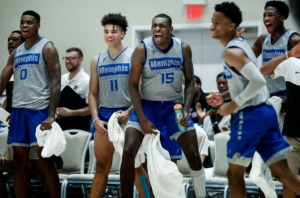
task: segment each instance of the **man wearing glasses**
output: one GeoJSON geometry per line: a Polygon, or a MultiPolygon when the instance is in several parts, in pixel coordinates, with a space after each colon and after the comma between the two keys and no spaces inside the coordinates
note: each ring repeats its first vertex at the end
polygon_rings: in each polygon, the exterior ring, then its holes
{"type": "Polygon", "coordinates": [[[57,117],[56,122],[61,126],[62,130],[71,129],[79,129],[87,131],[90,131],[90,113],[88,105],[88,97],[90,76],[84,70],[81,66],[83,59],[83,53],[81,49],[73,47],[66,50],[66,55],[62,58],[65,62],[66,68],[69,72],[62,75],[61,80],[61,93],[59,102],[57,110],[57,117]]]}

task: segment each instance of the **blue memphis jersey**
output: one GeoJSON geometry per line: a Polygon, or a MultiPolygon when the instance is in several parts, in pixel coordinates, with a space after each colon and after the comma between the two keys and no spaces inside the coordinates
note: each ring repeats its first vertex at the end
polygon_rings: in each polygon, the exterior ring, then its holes
{"type": "MultiPolygon", "coordinates": [[[[263,64],[278,56],[279,56],[287,51],[289,51],[288,47],[289,45],[289,41],[291,36],[296,33],[294,30],[288,30],[282,34],[273,44],[271,41],[271,34],[268,33],[265,37],[262,47],[262,52],[263,64]]],[[[266,76],[265,78],[267,83],[267,87],[270,93],[275,93],[279,91],[283,91],[287,89],[286,88],[285,81],[283,77],[279,77],[275,79],[271,78],[270,76],[266,76]]]]}
{"type": "Polygon", "coordinates": [[[27,50],[26,46],[26,42],[19,46],[16,50],[14,56],[13,71],[14,69],[14,81],[13,92],[12,107],[17,108],[43,109],[49,105],[50,95],[50,84],[48,76],[47,67],[44,59],[43,50],[45,45],[50,41],[45,38],[42,38],[27,50]]]}
{"type": "MultiPolygon", "coordinates": [[[[241,93],[245,88],[249,82],[249,80],[247,79],[239,72],[234,68],[231,67],[226,64],[223,56],[223,62],[224,68],[227,78],[229,90],[232,99],[233,99],[241,93]]],[[[252,61],[256,66],[257,64],[257,60],[252,50],[244,38],[240,37],[239,38],[235,38],[230,41],[227,45],[224,50],[224,52],[229,48],[239,48],[244,51],[245,55],[246,54],[250,61],[252,61]]],[[[269,96],[269,94],[266,86],[262,87],[264,88],[261,88],[257,95],[252,98],[239,107],[239,109],[242,109],[248,106],[255,106],[260,104],[266,101],[269,96]]]]}
{"type": "Polygon", "coordinates": [[[110,108],[114,108],[127,107],[131,106],[131,102],[129,94],[128,87],[129,73],[131,65],[131,57],[133,52],[134,51],[130,48],[125,47],[120,53],[117,57],[113,59],[109,54],[109,50],[103,51],[99,54],[97,66],[97,71],[99,78],[99,86],[100,90],[99,102],[100,106],[110,108]]]}
{"type": "Polygon", "coordinates": [[[183,99],[182,93],[183,61],[183,55],[182,42],[180,39],[172,37],[172,45],[170,49],[166,52],[160,51],[156,46],[152,36],[143,40],[144,47],[146,52],[145,62],[142,73],[141,98],[152,101],[174,101],[182,103],[183,99]]]}

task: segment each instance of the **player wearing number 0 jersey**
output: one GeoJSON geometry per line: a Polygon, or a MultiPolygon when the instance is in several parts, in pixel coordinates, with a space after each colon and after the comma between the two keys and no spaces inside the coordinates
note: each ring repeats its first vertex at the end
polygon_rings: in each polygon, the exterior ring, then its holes
{"type": "Polygon", "coordinates": [[[53,43],[39,35],[40,23],[40,15],[33,10],[28,10],[22,13],[20,20],[20,29],[22,36],[26,39],[25,43],[20,46],[11,53],[6,65],[2,72],[0,82],[0,95],[2,95],[4,89],[10,78],[14,73],[14,81],[12,101],[12,107],[8,140],[9,144],[13,145],[14,161],[18,165],[14,167],[13,177],[14,181],[15,197],[30,197],[28,162],[30,147],[35,147],[39,157],[39,164],[41,170],[43,170],[45,189],[47,189],[51,198],[59,198],[59,181],[57,171],[51,158],[42,158],[41,154],[43,147],[38,146],[35,134],[37,126],[41,131],[51,129],[55,118],[55,111],[58,103],[60,92],[61,71],[58,54],[56,48],[53,43]]]}
{"type": "Polygon", "coordinates": [[[44,46],[50,41],[45,38],[41,38],[38,42],[28,49],[26,47],[26,42],[19,46],[16,50],[14,56],[14,68],[13,66],[15,80],[13,90],[13,94],[12,107],[15,108],[41,109],[47,108],[49,104],[50,94],[50,89],[49,80],[47,75],[47,71],[43,52],[44,46]]]}

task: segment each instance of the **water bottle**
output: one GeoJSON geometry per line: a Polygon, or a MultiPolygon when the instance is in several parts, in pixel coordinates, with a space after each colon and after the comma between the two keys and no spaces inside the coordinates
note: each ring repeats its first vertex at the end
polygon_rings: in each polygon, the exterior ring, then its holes
{"type": "Polygon", "coordinates": [[[184,113],[183,108],[181,104],[176,104],[175,106],[174,104],[174,109],[176,117],[176,122],[177,120],[178,127],[180,131],[185,131],[186,129],[187,128],[179,124],[180,120],[184,117],[184,113]]]}

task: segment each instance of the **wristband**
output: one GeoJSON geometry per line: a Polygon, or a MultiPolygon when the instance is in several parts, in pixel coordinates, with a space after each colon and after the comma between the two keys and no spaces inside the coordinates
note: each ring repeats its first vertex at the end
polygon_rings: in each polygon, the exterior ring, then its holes
{"type": "Polygon", "coordinates": [[[214,125],[218,125],[218,122],[216,121],[212,124],[214,125]]]}
{"type": "Polygon", "coordinates": [[[100,118],[95,118],[93,121],[94,125],[95,123],[95,121],[100,120],[100,118]]]}
{"type": "Polygon", "coordinates": [[[287,60],[289,57],[288,56],[288,52],[286,50],[285,55],[287,60]]]}

